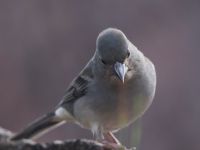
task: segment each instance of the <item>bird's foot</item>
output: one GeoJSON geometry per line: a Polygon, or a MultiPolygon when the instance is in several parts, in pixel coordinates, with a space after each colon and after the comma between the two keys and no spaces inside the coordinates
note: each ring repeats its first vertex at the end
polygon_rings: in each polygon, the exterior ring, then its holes
{"type": "Polygon", "coordinates": [[[112,150],[127,150],[126,147],[123,146],[120,142],[112,133],[113,132],[106,132],[108,133],[104,133],[104,137],[103,140],[100,140],[100,143],[102,143],[104,147],[105,147],[112,150]]]}
{"type": "Polygon", "coordinates": [[[101,141],[100,143],[106,148],[113,150],[126,150],[128,149],[124,146],[120,144],[116,143],[111,143],[107,141],[101,141]]]}

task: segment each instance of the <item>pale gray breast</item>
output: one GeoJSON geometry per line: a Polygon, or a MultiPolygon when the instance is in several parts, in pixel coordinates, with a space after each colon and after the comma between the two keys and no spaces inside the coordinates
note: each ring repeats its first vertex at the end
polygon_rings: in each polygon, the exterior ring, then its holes
{"type": "MultiPolygon", "coordinates": [[[[90,122],[97,122],[106,130],[113,130],[124,127],[135,120],[142,115],[147,108],[148,108],[152,101],[155,89],[154,80],[153,82],[152,76],[154,76],[154,73],[148,74],[143,70],[143,71],[134,77],[125,82],[124,84],[120,81],[109,80],[109,81],[104,80],[98,81],[93,82],[89,87],[87,94],[76,102],[74,110],[75,110],[75,114],[79,119],[80,122],[85,126],[89,126],[90,122]]],[[[150,70],[147,71],[153,72],[153,68],[146,67],[150,70]]]]}

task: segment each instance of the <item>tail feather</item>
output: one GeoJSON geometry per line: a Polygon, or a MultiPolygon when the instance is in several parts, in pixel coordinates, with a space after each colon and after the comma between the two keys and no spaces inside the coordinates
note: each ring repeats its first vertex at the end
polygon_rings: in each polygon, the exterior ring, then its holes
{"type": "Polygon", "coordinates": [[[56,118],[55,114],[56,113],[53,112],[49,113],[43,116],[35,121],[23,130],[12,137],[11,136],[11,140],[15,141],[25,139],[32,138],[37,136],[42,133],[44,133],[45,130],[48,130],[57,125],[61,125],[59,124],[63,122],[62,121],[56,118]]]}

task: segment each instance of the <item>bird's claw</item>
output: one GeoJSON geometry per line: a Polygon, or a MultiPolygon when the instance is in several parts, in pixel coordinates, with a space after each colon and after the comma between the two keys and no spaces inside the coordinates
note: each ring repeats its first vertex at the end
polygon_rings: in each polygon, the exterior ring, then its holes
{"type": "Polygon", "coordinates": [[[129,150],[124,146],[120,144],[112,143],[111,143],[107,141],[102,141],[101,143],[105,148],[113,150],[129,150]]]}

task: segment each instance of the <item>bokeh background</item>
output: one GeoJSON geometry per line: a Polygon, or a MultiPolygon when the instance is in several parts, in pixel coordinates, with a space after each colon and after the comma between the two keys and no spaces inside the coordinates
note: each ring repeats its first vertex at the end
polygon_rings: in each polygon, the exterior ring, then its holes
{"type": "MultiPolygon", "coordinates": [[[[67,86],[94,53],[96,38],[99,32],[108,27],[116,27],[122,30],[133,43],[147,56],[155,63],[158,79],[157,89],[154,103],[144,116],[136,124],[124,129],[117,134],[124,145],[131,146],[137,146],[139,150],[200,150],[200,80],[199,58],[200,54],[200,1],[196,0],[133,0],[126,1],[120,0],[100,0],[84,1],[62,0],[17,0],[0,0],[0,126],[14,131],[18,131],[39,116],[51,110],[59,101],[62,97],[67,86]]],[[[72,124],[67,124],[42,137],[39,141],[52,141],[57,139],[62,140],[76,138],[93,138],[90,132],[72,124]]]]}

